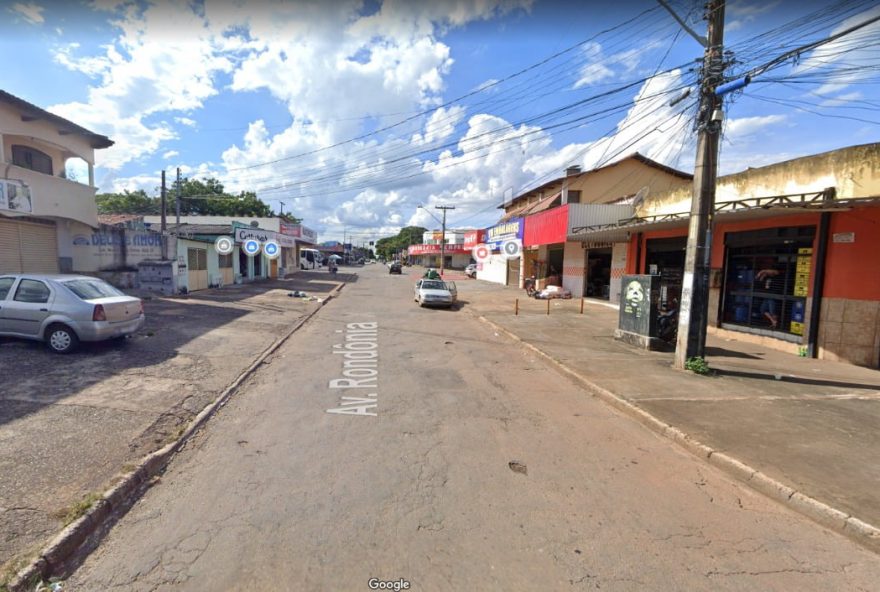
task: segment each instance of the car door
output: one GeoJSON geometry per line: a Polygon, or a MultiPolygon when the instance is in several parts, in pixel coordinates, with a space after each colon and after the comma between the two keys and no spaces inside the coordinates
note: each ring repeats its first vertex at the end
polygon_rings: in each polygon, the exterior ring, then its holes
{"type": "Polygon", "coordinates": [[[7,298],[11,299],[12,293],[12,289],[17,278],[9,276],[5,276],[0,278],[0,333],[11,332],[11,329],[9,323],[6,318],[6,304],[7,298]]]}
{"type": "Polygon", "coordinates": [[[419,280],[415,283],[414,290],[414,300],[419,300],[419,296],[420,288],[422,281],[423,280],[419,280]]]}
{"type": "Polygon", "coordinates": [[[50,306],[53,298],[53,292],[47,283],[36,279],[21,278],[15,287],[11,299],[8,295],[3,305],[4,317],[5,324],[10,328],[8,332],[28,336],[38,336],[43,322],[49,315],[50,306]]]}
{"type": "Polygon", "coordinates": [[[446,283],[447,289],[448,289],[452,296],[453,301],[457,301],[457,289],[455,283],[456,282],[448,281],[446,283]]]}

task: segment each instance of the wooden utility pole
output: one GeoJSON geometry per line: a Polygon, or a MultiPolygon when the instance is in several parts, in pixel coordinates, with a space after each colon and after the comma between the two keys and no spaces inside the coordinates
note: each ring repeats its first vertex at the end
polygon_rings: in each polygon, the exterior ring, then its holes
{"type": "Polygon", "coordinates": [[[439,209],[443,211],[441,235],[441,242],[440,273],[441,277],[443,276],[445,264],[445,241],[446,219],[447,210],[454,210],[456,206],[435,206],[435,209],[439,209]]]}
{"type": "Polygon", "coordinates": [[[708,320],[709,276],[711,260],[711,230],[714,209],[718,151],[722,122],[722,99],[714,93],[723,76],[723,40],[725,0],[708,0],[706,18],[708,22],[707,39],[700,85],[701,99],[697,122],[698,136],[693,193],[681,297],[675,358],[675,367],[684,369],[687,359],[704,356],[708,320]]]}

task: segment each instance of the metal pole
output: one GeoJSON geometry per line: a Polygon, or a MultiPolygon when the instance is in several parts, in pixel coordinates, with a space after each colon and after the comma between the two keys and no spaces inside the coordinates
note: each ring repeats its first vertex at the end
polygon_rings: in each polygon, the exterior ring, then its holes
{"type": "Polygon", "coordinates": [[[705,50],[701,84],[701,103],[697,121],[699,131],[694,180],[694,185],[680,307],[674,366],[683,370],[688,359],[705,356],[705,344],[708,321],[709,275],[711,260],[711,230],[714,208],[718,150],[721,127],[721,99],[713,92],[722,78],[724,66],[722,53],[725,0],[710,0],[707,7],[708,35],[709,44],[705,50]]]}
{"type": "Polygon", "coordinates": [[[180,169],[178,166],[177,170],[176,193],[176,233],[179,234],[180,218],[181,196],[181,188],[180,169]]]}
{"type": "Polygon", "coordinates": [[[162,260],[168,260],[167,251],[167,214],[166,175],[164,170],[162,170],[161,175],[161,224],[160,226],[162,238],[162,260]]]}

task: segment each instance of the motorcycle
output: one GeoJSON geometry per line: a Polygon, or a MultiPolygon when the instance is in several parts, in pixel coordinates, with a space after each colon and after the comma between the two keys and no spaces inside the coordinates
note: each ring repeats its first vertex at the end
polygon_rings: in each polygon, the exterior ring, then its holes
{"type": "Polygon", "coordinates": [[[524,288],[528,297],[533,297],[537,294],[536,283],[536,279],[533,275],[532,277],[525,278],[524,283],[524,288]]]}

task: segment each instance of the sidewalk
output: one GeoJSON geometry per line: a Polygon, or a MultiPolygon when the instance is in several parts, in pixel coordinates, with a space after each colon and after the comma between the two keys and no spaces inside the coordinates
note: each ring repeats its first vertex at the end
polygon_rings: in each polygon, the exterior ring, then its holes
{"type": "Polygon", "coordinates": [[[153,297],[145,301],[146,327],[122,343],[106,342],[86,344],[70,355],[52,354],[40,343],[0,338],[0,371],[6,379],[0,393],[0,586],[15,561],[36,552],[71,519],[70,513],[85,496],[105,491],[112,481],[149,454],[177,438],[182,429],[279,338],[287,334],[298,321],[322,304],[316,301],[288,297],[288,291],[301,290],[322,299],[339,284],[325,274],[303,272],[292,278],[206,290],[179,297],[153,297]]]}
{"type": "MultiPolygon", "coordinates": [[[[744,342],[708,336],[706,357],[716,376],[705,377],[672,368],[672,353],[642,351],[612,339],[619,312],[606,303],[587,300],[581,316],[579,299],[551,301],[549,317],[546,301],[526,299],[523,291],[481,281],[458,282],[459,296],[466,310],[491,322],[561,364],[599,391],[605,389],[609,397],[631,403],[663,423],[644,420],[660,432],[662,423],[672,426],[707,447],[689,446],[691,450],[747,480],[753,469],[792,489],[781,491],[775,483],[771,495],[832,527],[845,530],[844,518],[851,516],[876,527],[880,523],[880,371],[829,361],[802,358],[744,342]],[[790,490],[821,502],[843,513],[813,512],[817,505],[790,490]],[[514,315],[514,299],[519,298],[519,316],[514,315]],[[728,456],[748,466],[727,463],[728,456]]],[[[874,549],[880,549],[880,538],[874,539],[868,527],[860,538],[874,549]]],[[[861,524],[851,519],[846,531],[859,530],[861,524]]],[[[768,483],[751,483],[766,493],[768,483]]]]}

